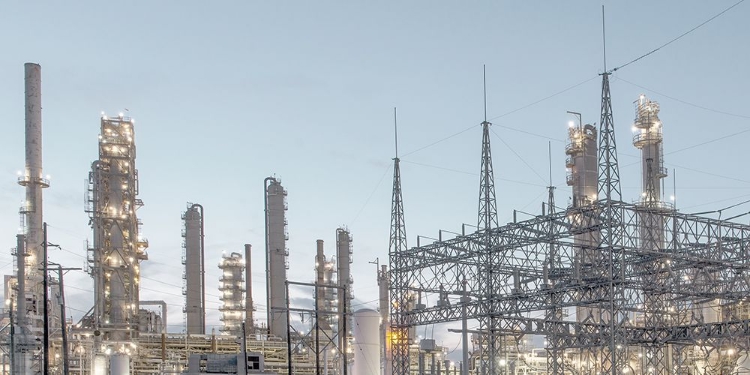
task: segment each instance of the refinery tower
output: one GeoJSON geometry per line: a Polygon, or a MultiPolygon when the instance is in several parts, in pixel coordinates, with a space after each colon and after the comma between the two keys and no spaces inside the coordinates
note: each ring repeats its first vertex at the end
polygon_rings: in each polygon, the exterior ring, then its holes
{"type": "Polygon", "coordinates": [[[89,178],[89,189],[87,211],[90,215],[93,234],[93,245],[89,250],[88,260],[90,273],[94,281],[94,307],[87,320],[94,330],[95,342],[102,345],[94,345],[95,356],[93,373],[99,373],[109,357],[113,368],[127,365],[133,342],[138,335],[140,261],[147,259],[146,249],[149,243],[139,235],[140,222],[135,211],[144,204],[138,197],[138,173],[135,167],[136,151],[134,139],[134,120],[121,114],[115,118],[102,115],[99,139],[99,159],[93,163],[89,178]]]}
{"type": "Polygon", "coordinates": [[[287,223],[285,216],[287,208],[286,199],[287,192],[276,178],[270,177],[265,179],[265,215],[266,237],[266,264],[267,296],[267,318],[269,334],[286,339],[287,335],[286,292],[286,277],[288,250],[285,245],[288,238],[287,223]]]}
{"type": "Polygon", "coordinates": [[[45,240],[43,232],[43,196],[42,189],[49,187],[49,179],[44,177],[42,165],[41,71],[41,66],[33,63],[25,63],[25,170],[19,174],[18,183],[25,188],[25,199],[19,211],[22,217],[23,233],[17,236],[16,258],[17,262],[17,273],[15,277],[15,297],[8,298],[15,301],[15,314],[17,318],[16,351],[12,366],[17,373],[32,374],[42,373],[41,341],[44,325],[43,314],[44,286],[42,278],[43,273],[39,269],[39,263],[43,258],[43,244],[45,240]]]}

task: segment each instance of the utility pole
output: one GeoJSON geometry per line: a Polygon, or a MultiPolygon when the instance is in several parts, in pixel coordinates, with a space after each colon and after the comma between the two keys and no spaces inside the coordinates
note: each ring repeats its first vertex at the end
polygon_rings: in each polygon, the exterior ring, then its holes
{"type": "Polygon", "coordinates": [[[62,347],[63,355],[63,373],[68,375],[69,371],[68,348],[65,303],[64,280],[64,271],[77,270],[81,270],[81,268],[63,268],[60,264],[53,262],[48,262],[48,264],[56,265],[57,266],[60,294],[61,322],[62,347]]]}

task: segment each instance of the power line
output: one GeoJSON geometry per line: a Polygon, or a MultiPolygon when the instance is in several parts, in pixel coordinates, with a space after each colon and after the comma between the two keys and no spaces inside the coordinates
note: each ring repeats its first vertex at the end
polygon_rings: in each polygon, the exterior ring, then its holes
{"type": "Polygon", "coordinates": [[[701,109],[715,113],[739,118],[750,119],[750,116],[746,115],[732,113],[703,106],[674,97],[654,90],[624,79],[620,77],[614,77],[617,79],[631,85],[645,90],[658,95],[675,101],[686,105],[701,109]]]}
{"type": "Polygon", "coordinates": [[[673,43],[703,26],[727,12],[738,5],[746,0],[740,0],[702,23],[687,31],[675,38],[647,53],[613,69],[609,73],[615,72],[616,71],[640,60],[648,56],[673,43]]]}
{"type": "Polygon", "coordinates": [[[518,159],[522,162],[535,174],[544,182],[546,182],[545,178],[540,175],[531,165],[527,163],[525,159],[520,156],[514,149],[497,134],[494,130],[495,129],[490,129],[494,135],[514,153],[518,159]]]}
{"type": "Polygon", "coordinates": [[[569,87],[555,93],[551,95],[545,97],[526,105],[492,118],[487,121],[491,121],[520,111],[540,103],[578,87],[593,80],[598,78],[598,75],[593,77],[569,87]]]}
{"type": "MultiPolygon", "coordinates": [[[[528,108],[569,91],[598,78],[598,75],[571,86],[528,104],[489,119],[488,121],[490,121],[510,115],[528,108]]],[[[461,131],[441,139],[422,147],[402,155],[402,157],[410,155],[428,148],[464,133],[478,126],[479,125],[473,125],[461,131]]],[[[561,142],[561,140],[533,133],[526,131],[505,126],[497,125],[504,128],[555,141],[561,142]]]]}
{"type": "MultiPolygon", "coordinates": [[[[401,162],[437,169],[463,174],[477,176],[480,174],[471,172],[449,168],[440,166],[410,161],[405,160],[401,160],[401,162]]],[[[547,185],[531,183],[522,181],[503,178],[499,177],[495,177],[495,180],[499,180],[509,182],[526,185],[541,187],[547,187],[547,185]]]]}
{"type": "Polygon", "coordinates": [[[438,144],[452,138],[464,133],[480,125],[472,125],[472,126],[465,129],[461,131],[441,139],[420,148],[407,153],[402,155],[401,157],[404,157],[415,153],[438,144]]]}
{"type": "Polygon", "coordinates": [[[352,224],[356,221],[368,204],[374,195],[377,191],[381,184],[391,167],[389,164],[385,169],[382,175],[374,188],[366,200],[353,219],[351,220],[350,224],[352,224]]]}

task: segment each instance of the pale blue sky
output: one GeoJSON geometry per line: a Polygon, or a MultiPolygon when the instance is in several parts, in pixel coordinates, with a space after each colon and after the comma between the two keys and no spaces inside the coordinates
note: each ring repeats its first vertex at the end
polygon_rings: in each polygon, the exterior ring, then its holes
{"type": "MultiPolygon", "coordinates": [[[[126,108],[135,119],[144,235],[150,239],[150,261],[143,263],[143,299],[165,299],[169,302],[171,330],[181,331],[180,215],[188,201],[204,204],[207,218],[209,324],[218,326],[217,264],[222,250],[241,251],[244,243],[254,244],[254,294],[259,317],[265,319],[262,183],[265,176],[278,175],[289,192],[290,279],[307,282],[313,278],[315,239],[324,238],[329,256],[334,252],[335,228],[347,224],[354,237],[355,296],[362,302],[376,300],[375,267],[366,262],[387,259],[393,147],[392,108],[398,106],[407,232],[412,245],[417,234],[435,237],[438,229],[459,231],[461,223],[476,223],[482,108],[482,64],[487,64],[488,114],[495,126],[492,142],[500,218],[510,221],[512,208],[538,213],[548,182],[547,137],[552,139],[553,177],[559,206],[567,203],[563,152],[568,110],[582,112],[586,122],[598,122],[602,63],[600,1],[354,2],[211,2],[177,1],[104,3],[91,1],[38,3],[5,0],[0,6],[0,109],[3,133],[0,141],[0,255],[0,273],[9,273],[23,189],[16,185],[16,171],[23,168],[23,62],[41,63],[43,80],[44,170],[52,176],[52,187],[45,191],[45,219],[51,224],[50,239],[71,252],[53,252],[51,258],[68,266],[83,266],[84,240],[91,237],[83,207],[83,185],[91,162],[96,158],[100,111],[115,114],[126,108]],[[522,110],[514,111],[584,81],[580,86],[522,110]],[[410,153],[474,125],[474,129],[414,153],[410,153]]],[[[664,127],[666,168],[677,168],[679,206],[690,212],[722,207],[750,198],[750,178],[745,169],[750,131],[748,52],[750,5],[741,4],[728,13],[660,51],[614,74],[612,92],[625,200],[636,200],[640,191],[637,151],[631,144],[632,103],[641,92],[661,103],[664,127]],[[729,135],[733,136],[678,152],[673,152],[729,135]]],[[[607,3],[608,62],[611,67],[625,63],[692,28],[735,2],[731,1],[620,1],[607,3]]],[[[91,307],[90,278],[80,272],[69,274],[68,300],[75,318],[91,307]]],[[[742,205],[724,215],[746,211],[742,205]]]]}

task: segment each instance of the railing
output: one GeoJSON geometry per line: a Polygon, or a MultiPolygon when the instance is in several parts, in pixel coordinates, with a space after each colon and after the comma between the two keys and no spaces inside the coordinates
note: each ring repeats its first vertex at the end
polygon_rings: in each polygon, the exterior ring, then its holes
{"type": "Polygon", "coordinates": [[[574,184],[577,177],[578,173],[571,171],[573,170],[568,170],[566,173],[566,181],[567,185],[571,186],[574,184]]]}
{"type": "Polygon", "coordinates": [[[45,188],[49,187],[50,183],[49,180],[41,177],[35,178],[33,178],[29,176],[24,175],[18,177],[18,184],[22,186],[26,186],[32,183],[38,184],[45,188]]]}
{"type": "Polygon", "coordinates": [[[636,146],[642,145],[648,143],[654,143],[661,142],[663,138],[661,132],[640,132],[633,135],[633,144],[636,146]]]}

